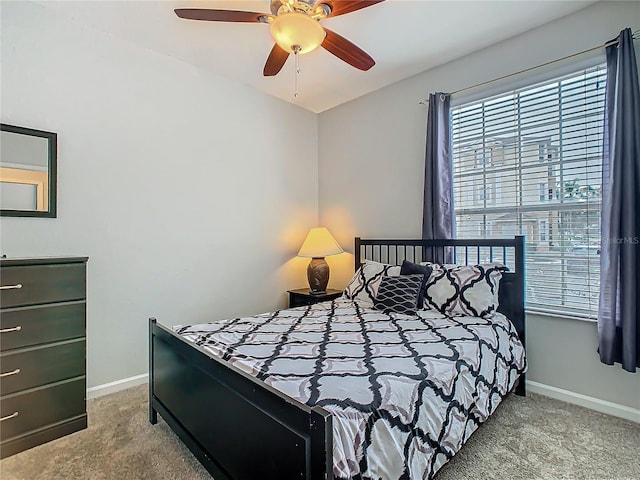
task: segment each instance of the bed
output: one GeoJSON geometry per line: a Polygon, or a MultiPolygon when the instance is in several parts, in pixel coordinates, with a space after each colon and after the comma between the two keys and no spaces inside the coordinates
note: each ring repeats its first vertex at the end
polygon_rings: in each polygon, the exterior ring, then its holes
{"type": "Polygon", "coordinates": [[[431,260],[466,265],[499,263],[510,268],[500,274],[498,310],[479,317],[446,315],[430,310],[415,316],[381,312],[353,297],[244,318],[169,328],[149,319],[149,419],[155,425],[158,412],[216,480],[271,479],[431,478],[446,463],[511,390],[525,396],[524,238],[505,240],[355,240],[355,269],[360,273],[368,261],[397,266],[406,260],[420,264],[431,260]],[[474,365],[475,357],[485,359],[474,365]]]}

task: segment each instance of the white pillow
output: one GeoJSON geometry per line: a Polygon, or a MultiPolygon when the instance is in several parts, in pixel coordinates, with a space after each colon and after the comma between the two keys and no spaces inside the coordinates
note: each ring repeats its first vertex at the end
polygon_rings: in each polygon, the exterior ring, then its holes
{"type": "Polygon", "coordinates": [[[382,277],[387,276],[399,276],[401,267],[365,260],[365,263],[360,266],[345,289],[344,293],[344,297],[348,299],[355,300],[373,305],[382,277]]]}

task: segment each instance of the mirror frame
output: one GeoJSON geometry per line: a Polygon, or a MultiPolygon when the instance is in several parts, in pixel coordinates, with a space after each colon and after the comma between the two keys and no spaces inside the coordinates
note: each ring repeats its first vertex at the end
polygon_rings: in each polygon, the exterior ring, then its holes
{"type": "Polygon", "coordinates": [[[0,216],[17,217],[26,217],[57,218],[57,135],[56,133],[22,127],[0,123],[0,131],[5,131],[18,134],[46,138],[48,142],[48,210],[43,211],[31,210],[22,210],[0,209],[0,216]]]}

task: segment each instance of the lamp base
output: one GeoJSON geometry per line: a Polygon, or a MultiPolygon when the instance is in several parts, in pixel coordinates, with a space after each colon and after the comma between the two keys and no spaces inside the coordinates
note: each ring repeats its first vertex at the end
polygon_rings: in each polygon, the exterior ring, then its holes
{"type": "Polygon", "coordinates": [[[325,294],[329,278],[329,267],[323,256],[319,258],[314,257],[309,264],[307,270],[307,275],[311,295],[325,294]]]}

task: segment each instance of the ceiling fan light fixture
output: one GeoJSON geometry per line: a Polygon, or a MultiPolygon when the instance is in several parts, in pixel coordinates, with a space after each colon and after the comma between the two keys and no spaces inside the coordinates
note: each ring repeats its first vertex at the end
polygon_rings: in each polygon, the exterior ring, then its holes
{"type": "Polygon", "coordinates": [[[270,26],[271,34],[276,43],[284,50],[290,53],[296,53],[296,47],[299,47],[299,53],[304,54],[312,51],[316,48],[321,45],[326,35],[325,31],[318,21],[303,13],[295,12],[291,12],[276,16],[270,26]]]}

